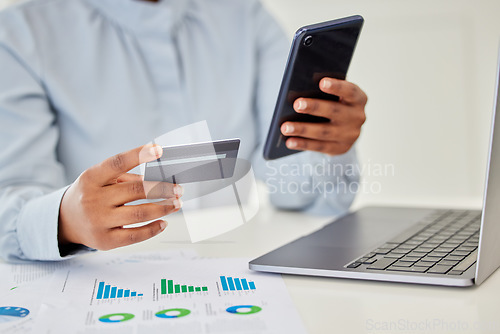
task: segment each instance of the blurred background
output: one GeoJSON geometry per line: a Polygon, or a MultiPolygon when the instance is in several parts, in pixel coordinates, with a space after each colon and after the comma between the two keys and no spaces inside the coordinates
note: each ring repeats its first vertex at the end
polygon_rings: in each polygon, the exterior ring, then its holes
{"type": "Polygon", "coordinates": [[[367,120],[357,146],[365,185],[357,198],[355,206],[371,203],[383,204],[480,207],[482,199],[493,101],[500,33],[500,1],[428,0],[411,1],[389,0],[360,0],[356,1],[338,0],[262,0],[283,26],[290,37],[301,26],[322,21],[358,14],[366,19],[348,75],[349,80],[359,85],[370,96],[366,110],[367,120]]]}
{"type": "MultiPolygon", "coordinates": [[[[395,0],[262,0],[284,28],[291,40],[295,31],[301,26],[360,13],[366,20],[347,79],[362,87],[368,95],[367,118],[362,135],[357,145],[363,177],[360,191],[355,207],[370,203],[382,204],[479,207],[482,199],[497,61],[497,55],[500,39],[500,1],[432,0],[407,1],[395,0]]],[[[0,0],[0,9],[14,2],[19,0],[0,0]]]]}

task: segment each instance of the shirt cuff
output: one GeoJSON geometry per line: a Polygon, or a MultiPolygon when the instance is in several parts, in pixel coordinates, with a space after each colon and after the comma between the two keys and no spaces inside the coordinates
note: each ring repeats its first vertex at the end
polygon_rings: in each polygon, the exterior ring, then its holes
{"type": "Polygon", "coordinates": [[[24,256],[28,259],[33,260],[40,260],[51,261],[71,258],[80,253],[91,251],[92,249],[82,245],[75,245],[75,247],[71,247],[71,252],[61,256],[58,240],[58,231],[59,211],[62,198],[69,186],[68,186],[40,197],[32,199],[26,203],[20,213],[17,224],[17,231],[19,243],[24,256]]]}

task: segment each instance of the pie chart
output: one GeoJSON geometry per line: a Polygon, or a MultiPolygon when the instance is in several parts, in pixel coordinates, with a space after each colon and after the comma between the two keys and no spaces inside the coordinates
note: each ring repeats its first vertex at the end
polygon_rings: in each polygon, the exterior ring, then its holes
{"type": "Polygon", "coordinates": [[[0,307],[0,323],[1,323],[18,320],[26,317],[30,312],[28,309],[20,307],[12,306],[2,306],[4,307],[0,307]]]}
{"type": "Polygon", "coordinates": [[[160,311],[155,314],[156,317],[161,318],[178,318],[186,316],[191,313],[191,311],[187,309],[181,308],[171,308],[173,309],[168,309],[160,311]]]}
{"type": "Polygon", "coordinates": [[[252,305],[239,305],[235,306],[232,306],[226,309],[227,312],[230,313],[234,314],[245,315],[257,313],[261,311],[262,309],[261,307],[252,305]]]}
{"type": "Polygon", "coordinates": [[[105,323],[117,323],[126,321],[130,320],[134,318],[134,315],[129,313],[114,313],[112,314],[108,314],[100,317],[98,321],[105,323]]]}

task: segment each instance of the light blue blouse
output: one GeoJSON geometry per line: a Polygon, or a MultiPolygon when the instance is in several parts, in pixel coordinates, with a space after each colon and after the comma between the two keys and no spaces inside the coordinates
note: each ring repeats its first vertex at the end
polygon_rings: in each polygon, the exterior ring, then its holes
{"type": "MultiPolygon", "coordinates": [[[[26,259],[45,260],[61,260],[57,239],[59,204],[66,188],[82,171],[112,155],[143,144],[166,132],[197,121],[207,120],[213,139],[241,138],[239,157],[251,160],[258,177],[265,180],[279,168],[285,182],[308,183],[313,176],[286,171],[302,164],[340,164],[344,166],[356,163],[354,149],[339,157],[328,158],[318,153],[307,152],[276,161],[269,165],[263,161],[261,144],[267,133],[289,46],[281,29],[257,0],[165,0],[157,3],[135,0],[32,0],[0,12],[0,256],[11,261],[26,259]]],[[[289,191],[285,186],[285,191],[270,191],[271,200],[277,207],[338,214],[346,211],[355,196],[353,192],[322,194],[317,192],[289,191]]],[[[358,173],[348,174],[319,176],[317,180],[352,183],[358,181],[358,173]]]]}

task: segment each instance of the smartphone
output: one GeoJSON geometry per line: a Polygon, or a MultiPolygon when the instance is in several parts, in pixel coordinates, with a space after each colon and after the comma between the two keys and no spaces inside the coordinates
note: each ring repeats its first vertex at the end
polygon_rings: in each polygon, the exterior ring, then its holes
{"type": "Polygon", "coordinates": [[[345,80],[346,76],[364,20],[361,16],[358,15],[302,27],[295,34],[292,44],[275,108],[264,149],[264,158],[268,161],[301,152],[296,150],[291,150],[286,147],[285,143],[288,137],[283,135],[280,130],[281,125],[287,121],[312,122],[316,123],[329,121],[322,117],[297,113],[293,108],[294,101],[300,97],[321,99],[325,100],[338,101],[338,97],[322,92],[319,88],[319,83],[322,78],[327,77],[345,80]]]}

